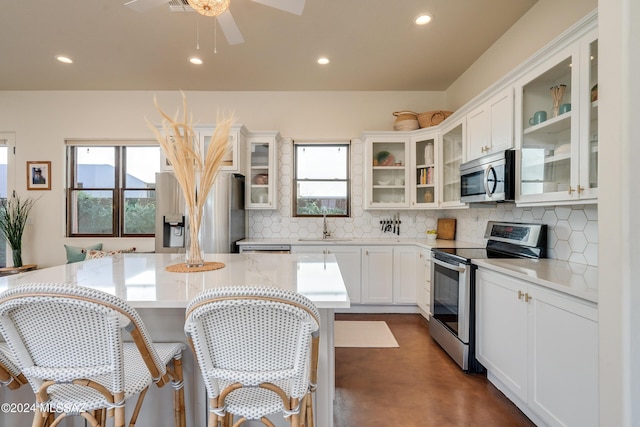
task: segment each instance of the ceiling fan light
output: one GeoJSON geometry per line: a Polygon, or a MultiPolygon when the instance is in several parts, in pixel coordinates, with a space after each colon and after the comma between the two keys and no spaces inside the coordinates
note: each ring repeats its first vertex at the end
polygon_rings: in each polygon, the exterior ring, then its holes
{"type": "Polygon", "coordinates": [[[218,16],[227,10],[228,10],[229,6],[230,0],[187,0],[190,6],[197,12],[202,15],[210,17],[214,17],[218,16]]]}

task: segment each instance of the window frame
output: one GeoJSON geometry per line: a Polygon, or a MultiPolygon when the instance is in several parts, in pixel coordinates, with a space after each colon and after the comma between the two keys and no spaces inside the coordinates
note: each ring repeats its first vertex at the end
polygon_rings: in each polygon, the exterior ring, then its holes
{"type": "MultiPolygon", "coordinates": [[[[134,148],[143,146],[150,147],[154,146],[159,148],[159,144],[146,141],[126,141],[122,142],[104,141],[75,141],[71,143],[67,142],[66,153],[67,176],[66,195],[66,237],[72,238],[95,237],[138,238],[155,237],[155,222],[153,233],[125,233],[125,216],[126,200],[125,196],[127,191],[146,191],[153,192],[155,200],[156,186],[146,188],[132,187],[127,187],[126,170],[127,164],[126,160],[128,147],[134,148]],[[74,193],[80,190],[112,192],[112,233],[81,233],[73,232],[74,227],[72,214],[74,199],[74,193]],[[114,149],[114,188],[103,187],[88,188],[84,186],[76,187],[78,169],[77,152],[80,147],[105,147],[114,149]]],[[[158,165],[158,173],[160,170],[160,165],[158,165]]]]}
{"type": "Polygon", "coordinates": [[[344,182],[346,185],[346,214],[336,214],[326,213],[327,217],[343,218],[347,218],[351,217],[351,169],[350,165],[351,155],[351,146],[350,141],[320,142],[316,142],[302,141],[298,142],[294,141],[293,146],[292,200],[292,217],[305,218],[314,218],[326,216],[323,213],[313,214],[299,214],[297,201],[298,193],[298,182],[344,182]],[[298,161],[297,150],[298,147],[344,147],[346,150],[346,179],[298,179],[297,172],[298,161]]]}

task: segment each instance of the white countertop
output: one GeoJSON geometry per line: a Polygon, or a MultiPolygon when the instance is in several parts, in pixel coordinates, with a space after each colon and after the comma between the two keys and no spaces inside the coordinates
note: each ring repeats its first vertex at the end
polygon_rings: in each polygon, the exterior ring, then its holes
{"type": "Polygon", "coordinates": [[[225,263],[225,268],[206,272],[176,273],[165,271],[166,266],[184,262],[184,254],[138,254],[132,253],[52,267],[0,278],[0,291],[22,284],[39,282],[54,283],[66,283],[95,288],[121,297],[135,308],[182,308],[201,291],[214,287],[254,285],[273,286],[293,290],[305,295],[320,308],[349,308],[350,304],[345,285],[334,255],[256,254],[205,254],[205,261],[216,261],[225,263]]]}
{"type": "Polygon", "coordinates": [[[598,267],[591,266],[552,259],[541,259],[537,260],[525,259],[477,259],[472,262],[481,268],[485,268],[496,271],[574,296],[596,303],[598,302],[598,267]]]}
{"type": "Polygon", "coordinates": [[[432,248],[485,248],[484,244],[473,243],[457,240],[444,240],[440,239],[436,240],[400,238],[393,237],[385,238],[368,238],[364,239],[355,237],[335,237],[326,239],[318,238],[292,238],[288,239],[278,238],[265,238],[259,239],[253,238],[240,241],[237,245],[284,245],[299,246],[338,245],[363,246],[388,245],[398,246],[407,245],[411,245],[429,249],[432,248]]]}

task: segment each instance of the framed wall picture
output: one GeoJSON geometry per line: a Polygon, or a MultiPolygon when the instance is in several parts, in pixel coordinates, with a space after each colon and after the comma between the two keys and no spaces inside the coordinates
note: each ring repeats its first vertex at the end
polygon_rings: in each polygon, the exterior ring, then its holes
{"type": "Polygon", "coordinates": [[[27,161],[27,190],[51,190],[51,161],[27,161]]]}

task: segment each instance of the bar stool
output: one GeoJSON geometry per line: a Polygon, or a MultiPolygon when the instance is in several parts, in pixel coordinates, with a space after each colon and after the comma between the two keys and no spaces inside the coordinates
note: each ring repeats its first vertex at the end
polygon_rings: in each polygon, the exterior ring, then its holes
{"type": "Polygon", "coordinates": [[[225,287],[205,291],[194,298],[187,306],[185,331],[192,345],[209,397],[209,426],[230,426],[234,415],[240,417],[233,426],[238,426],[247,420],[259,420],[267,426],[274,426],[267,416],[281,411],[288,418],[291,426],[313,426],[312,392],[315,388],[317,377],[319,334],[319,314],[314,304],[304,296],[288,290],[264,287],[225,287]]]}
{"type": "Polygon", "coordinates": [[[186,346],[181,343],[153,343],[138,313],[120,298],[98,290],[67,284],[28,284],[10,289],[0,295],[0,332],[9,346],[20,370],[35,392],[37,405],[33,426],[42,426],[46,423],[53,427],[67,416],[78,415],[88,420],[92,427],[103,426],[107,417],[113,417],[115,427],[125,427],[125,400],[134,396],[138,397],[129,425],[134,426],[149,385],[153,383],[160,387],[170,382],[174,389],[175,426],[185,427],[184,399],[181,355],[186,346]],[[133,342],[123,342],[124,331],[128,332],[133,342]]]}
{"type": "Polygon", "coordinates": [[[7,344],[3,342],[0,342],[0,386],[4,386],[12,390],[14,390],[27,383],[26,379],[17,366],[17,362],[11,353],[7,344]]]}

